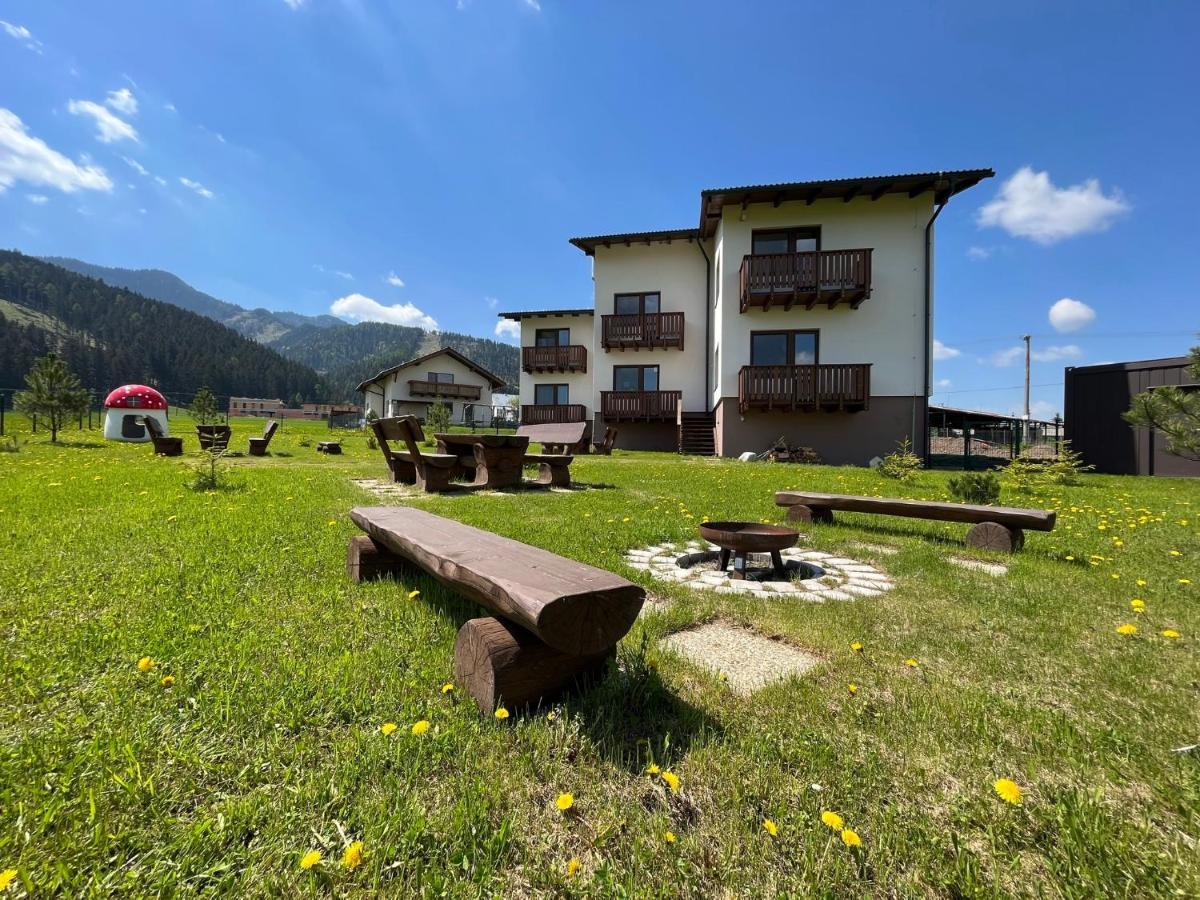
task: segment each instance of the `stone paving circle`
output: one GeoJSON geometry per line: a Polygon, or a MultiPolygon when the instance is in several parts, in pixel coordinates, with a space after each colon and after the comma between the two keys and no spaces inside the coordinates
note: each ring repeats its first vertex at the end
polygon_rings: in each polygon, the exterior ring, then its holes
{"type": "MultiPolygon", "coordinates": [[[[858,596],[864,597],[877,596],[895,586],[889,576],[873,566],[856,560],[820,551],[793,547],[782,551],[783,562],[791,569],[802,568],[809,577],[794,577],[789,581],[731,579],[727,573],[717,571],[715,562],[696,564],[686,568],[677,565],[678,558],[691,554],[720,551],[718,546],[691,540],[685,544],[666,543],[628,551],[624,560],[634,569],[648,572],[658,580],[686,585],[697,590],[707,589],[726,594],[745,594],[770,598],[779,595],[811,602],[830,600],[851,600],[858,596]]],[[[755,555],[751,557],[751,566],[766,566],[770,557],[755,555]]]]}

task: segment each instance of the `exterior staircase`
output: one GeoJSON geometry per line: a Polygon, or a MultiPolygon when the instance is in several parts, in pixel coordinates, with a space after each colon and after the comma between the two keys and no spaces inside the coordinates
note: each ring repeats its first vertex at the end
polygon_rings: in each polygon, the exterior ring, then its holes
{"type": "Polygon", "coordinates": [[[714,415],[710,412],[697,412],[685,413],[681,412],[677,420],[678,428],[678,453],[688,455],[715,456],[714,434],[715,428],[714,415]]]}

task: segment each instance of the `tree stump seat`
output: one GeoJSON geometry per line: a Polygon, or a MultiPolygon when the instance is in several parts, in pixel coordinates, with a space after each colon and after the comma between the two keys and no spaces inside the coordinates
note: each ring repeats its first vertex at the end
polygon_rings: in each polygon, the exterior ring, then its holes
{"type": "Polygon", "coordinates": [[[1050,532],[1055,527],[1056,515],[1055,511],[944,502],[864,497],[860,496],[789,491],[775,493],[776,505],[787,508],[789,521],[828,523],[833,521],[835,510],[959,522],[974,523],[966,538],[967,545],[975,548],[1005,552],[1016,552],[1024,546],[1024,529],[1050,532]]]}
{"type": "Polygon", "coordinates": [[[551,696],[581,676],[602,671],[616,644],[632,626],[644,602],[645,590],[615,574],[412,507],[359,507],[350,511],[351,520],[366,533],[351,540],[346,561],[351,580],[362,581],[419,569],[495,615],[468,621],[459,631],[455,648],[455,674],[460,687],[488,714],[500,704],[520,705],[551,696]]]}

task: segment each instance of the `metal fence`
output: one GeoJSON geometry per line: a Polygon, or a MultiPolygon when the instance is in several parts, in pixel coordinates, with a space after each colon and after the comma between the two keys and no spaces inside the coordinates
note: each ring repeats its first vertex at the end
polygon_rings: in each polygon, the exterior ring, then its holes
{"type": "Polygon", "coordinates": [[[928,435],[930,466],[940,468],[971,469],[984,469],[1002,466],[1022,454],[1036,458],[1051,459],[1057,457],[1062,441],[1062,427],[1053,423],[1031,423],[1026,427],[1019,421],[997,427],[993,421],[974,426],[969,421],[959,428],[930,427],[928,435]]]}

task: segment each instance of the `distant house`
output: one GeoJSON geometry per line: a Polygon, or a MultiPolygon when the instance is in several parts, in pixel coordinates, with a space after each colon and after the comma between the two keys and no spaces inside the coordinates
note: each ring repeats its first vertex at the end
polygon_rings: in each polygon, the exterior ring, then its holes
{"type": "Polygon", "coordinates": [[[280,399],[255,398],[243,397],[231,397],[229,403],[229,416],[275,417],[284,407],[284,402],[280,399]]]}
{"type": "Polygon", "coordinates": [[[506,386],[505,380],[485,369],[454,349],[447,347],[386,369],[359,384],[356,389],[364,394],[365,409],[381,417],[413,415],[423,420],[430,405],[439,401],[448,407],[453,421],[487,425],[491,423],[493,394],[506,386]]]}
{"type": "Polygon", "coordinates": [[[231,397],[229,403],[229,416],[234,417],[242,416],[251,417],[282,418],[324,420],[331,416],[346,416],[362,413],[356,404],[325,402],[310,402],[302,403],[299,409],[288,408],[281,399],[231,397]]]}
{"type": "Polygon", "coordinates": [[[1189,357],[1157,359],[1065,368],[1065,436],[1084,461],[1102,473],[1200,477],[1200,462],[1171,454],[1166,450],[1166,440],[1153,429],[1135,428],[1121,418],[1136,394],[1165,385],[1175,385],[1187,389],[1200,390],[1189,374],[1189,357]]]}

